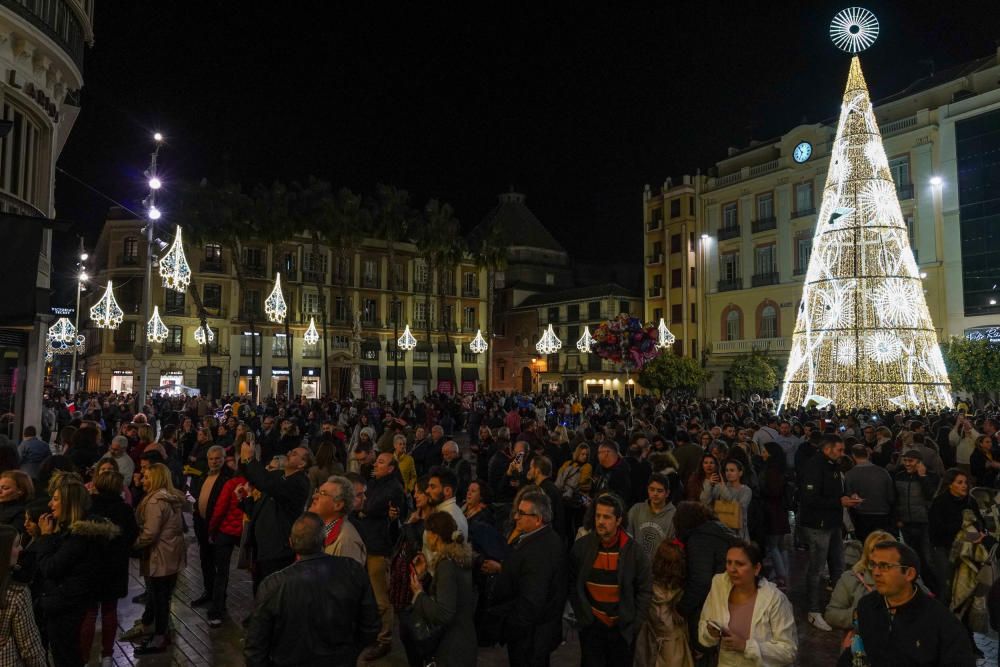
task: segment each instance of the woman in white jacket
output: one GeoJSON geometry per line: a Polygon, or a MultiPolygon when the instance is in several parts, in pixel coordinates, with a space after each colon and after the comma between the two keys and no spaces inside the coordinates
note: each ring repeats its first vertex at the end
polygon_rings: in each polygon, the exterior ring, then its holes
{"type": "Polygon", "coordinates": [[[753,544],[742,542],[730,547],[727,553],[725,573],[715,575],[710,592],[702,609],[699,624],[699,641],[704,646],[721,645],[718,667],[781,667],[793,664],[797,653],[797,635],[792,606],[787,598],[775,585],[760,577],[762,558],[759,550],[753,544]]]}

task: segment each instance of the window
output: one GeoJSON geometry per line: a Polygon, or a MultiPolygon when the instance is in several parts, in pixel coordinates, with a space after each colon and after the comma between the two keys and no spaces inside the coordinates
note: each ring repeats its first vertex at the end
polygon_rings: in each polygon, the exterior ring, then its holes
{"type": "Polygon", "coordinates": [[[895,185],[898,190],[910,185],[911,184],[910,163],[909,155],[904,155],[889,160],[889,168],[895,185]]]}
{"type": "Polygon", "coordinates": [[[353,259],[350,257],[345,257],[341,256],[336,258],[334,265],[335,266],[334,281],[337,284],[350,284],[351,280],[353,259]]]}
{"type": "Polygon", "coordinates": [[[626,313],[626,314],[630,313],[630,303],[627,301],[619,301],[619,312],[622,313],[626,313]]]}
{"type": "Polygon", "coordinates": [[[551,307],[547,309],[547,323],[558,323],[559,319],[559,307],[551,307]]]}
{"type": "Polygon", "coordinates": [[[260,248],[244,247],[243,252],[244,264],[249,267],[254,267],[256,268],[263,267],[264,263],[264,250],[260,248]]]}
{"type": "Polygon", "coordinates": [[[580,337],[580,329],[579,325],[567,326],[567,336],[563,346],[570,344],[574,347],[567,348],[567,352],[576,352],[575,343],[580,337]]]}
{"type": "Polygon", "coordinates": [[[272,340],[272,356],[277,357],[287,357],[287,339],[284,333],[276,333],[272,340]]]}
{"type": "Polygon", "coordinates": [[[917,258],[917,251],[915,243],[915,228],[913,215],[912,214],[905,216],[905,222],[907,229],[909,243],[915,259],[917,258]]]}
{"type": "Polygon", "coordinates": [[[429,270],[428,263],[423,259],[416,259],[414,262],[414,291],[419,292],[425,292],[430,289],[429,276],[429,270]]]}
{"type": "Polygon", "coordinates": [[[695,288],[697,287],[697,271],[695,267],[690,267],[690,287],[695,288]]]}
{"type": "Polygon", "coordinates": [[[472,352],[469,346],[469,343],[463,343],[461,349],[461,358],[462,363],[469,364],[473,364],[477,362],[478,355],[472,352]]]}
{"type": "Polygon", "coordinates": [[[378,305],[377,300],[368,298],[362,300],[362,322],[371,325],[376,324],[378,319],[378,305]]]}
{"type": "Polygon", "coordinates": [[[697,307],[695,303],[690,303],[690,321],[693,323],[697,322],[697,317],[696,315],[697,307]]]}
{"type": "Polygon", "coordinates": [[[588,320],[597,320],[601,319],[601,305],[599,301],[588,302],[588,320]]]}
{"type": "Polygon", "coordinates": [[[777,310],[770,304],[765,306],[761,311],[759,325],[758,338],[778,338],[777,327],[777,310]]]}
{"type": "Polygon", "coordinates": [[[138,239],[135,237],[126,237],[123,242],[123,255],[124,263],[129,264],[136,263],[138,256],[138,239]]]}
{"type": "Polygon", "coordinates": [[[453,356],[452,352],[448,349],[446,344],[443,343],[439,343],[438,352],[438,362],[447,362],[449,363],[453,361],[453,356]]]}
{"type": "Polygon", "coordinates": [[[672,219],[681,216],[681,198],[675,198],[670,201],[670,216],[672,219]]]}
{"type": "Polygon", "coordinates": [[[443,306],[441,314],[441,323],[444,328],[451,329],[455,326],[454,313],[454,305],[448,304],[443,306]]]}
{"type": "Polygon", "coordinates": [[[794,189],[795,201],[795,215],[806,215],[814,212],[813,195],[813,186],[810,181],[809,183],[804,183],[796,184],[794,189]]]}
{"type": "Polygon", "coordinates": [[[546,368],[548,372],[558,372],[560,367],[559,364],[559,353],[551,354],[546,356],[546,368]]]}
{"type": "Polygon", "coordinates": [[[653,288],[663,288],[663,274],[653,274],[653,288]]]}
{"type": "Polygon", "coordinates": [[[252,336],[249,332],[244,332],[241,338],[240,352],[242,356],[260,356],[262,352],[259,332],[255,332],[252,336]]]}
{"type": "Polygon", "coordinates": [[[222,252],[221,245],[216,243],[209,243],[204,246],[206,262],[215,263],[221,262],[222,258],[222,252]]]}
{"type": "Polygon", "coordinates": [[[694,232],[690,232],[689,235],[688,252],[694,252],[695,248],[695,236],[694,232]]]}
{"type": "Polygon", "coordinates": [[[670,319],[671,323],[678,323],[682,321],[683,313],[683,308],[682,304],[671,304],[671,317],[670,319]]]}
{"type": "Polygon", "coordinates": [[[720,256],[720,279],[724,281],[731,282],[739,279],[739,253],[727,253],[720,256]]]}
{"type": "Polygon", "coordinates": [[[415,325],[419,328],[426,328],[429,320],[427,308],[428,304],[420,301],[416,301],[414,307],[414,315],[415,325]]]}
{"type": "Polygon", "coordinates": [[[212,283],[206,283],[203,287],[203,305],[207,308],[211,308],[216,309],[221,307],[221,285],[212,283]]]}
{"type": "Polygon", "coordinates": [[[164,344],[164,352],[175,353],[179,353],[183,351],[183,328],[180,326],[170,326],[168,329],[168,336],[164,344]]]}
{"type": "Polygon", "coordinates": [[[389,323],[394,324],[399,324],[403,323],[402,316],[402,301],[399,300],[389,303],[389,323]]]}
{"type": "Polygon", "coordinates": [[[13,124],[8,134],[0,143],[0,188],[33,205],[40,203],[42,192],[39,193],[37,156],[45,152],[39,144],[43,137],[42,127],[29,113],[7,99],[3,106],[3,119],[13,124]]]}
{"type": "Polygon", "coordinates": [[[681,252],[681,234],[673,234],[671,237],[671,253],[677,253],[681,252]]]}
{"type": "Polygon", "coordinates": [[[423,350],[419,349],[415,349],[412,354],[413,354],[413,363],[422,362],[425,364],[429,361],[430,354],[425,347],[423,350]]]}
{"type": "Polygon", "coordinates": [[[379,282],[378,259],[364,259],[362,266],[362,286],[378,288],[379,286],[379,282]]]}
{"type": "Polygon", "coordinates": [[[566,318],[568,322],[575,322],[580,320],[580,304],[573,304],[568,306],[567,307],[567,318],[566,318]]]}
{"type": "Polygon", "coordinates": [[[671,269],[671,288],[682,288],[682,269],[671,269]]]}
{"type": "Polygon", "coordinates": [[[185,293],[181,293],[171,289],[165,289],[165,307],[164,309],[166,314],[178,314],[183,315],[185,307],[185,293]]]}
{"type": "Polygon", "coordinates": [[[310,253],[303,253],[302,267],[304,272],[314,274],[319,274],[325,276],[327,269],[327,257],[325,253],[310,253]]]}
{"type": "Polygon", "coordinates": [[[674,340],[673,347],[673,351],[675,355],[679,357],[683,356],[684,348],[683,340],[678,338],[674,340]]]}
{"type": "Polygon", "coordinates": [[[587,354],[587,371],[601,371],[603,368],[602,359],[596,354],[587,354]]]}
{"type": "Polygon", "coordinates": [[[319,293],[305,292],[303,294],[303,311],[305,314],[312,315],[320,313],[320,297],[319,293]]]}
{"type": "Polygon", "coordinates": [[[691,357],[693,358],[697,358],[697,341],[692,339],[691,344],[691,357]]]}
{"type": "Polygon", "coordinates": [[[391,339],[386,342],[387,353],[386,357],[388,361],[392,362],[397,360],[401,362],[405,360],[405,351],[399,349],[396,341],[391,339]]]}
{"type": "Polygon", "coordinates": [[[505,378],[505,365],[500,364],[498,367],[499,380],[504,382],[505,378]]]}
{"type": "Polygon", "coordinates": [[[796,265],[795,270],[796,274],[804,274],[807,270],[811,253],[813,240],[811,236],[797,237],[796,244],[796,265]]]}
{"type": "Polygon", "coordinates": [[[244,312],[256,317],[258,319],[262,316],[261,299],[261,292],[257,289],[248,289],[244,291],[244,312]]]}
{"type": "Polygon", "coordinates": [[[280,270],[285,273],[290,273],[295,271],[297,258],[295,252],[287,252],[282,255],[280,263],[280,270]]]}
{"type": "Polygon", "coordinates": [[[353,323],[352,303],[350,297],[345,298],[339,296],[335,298],[334,319],[339,322],[353,323]]]}
{"type": "Polygon", "coordinates": [[[546,273],[545,276],[545,284],[550,286],[555,284],[555,277],[553,273],[546,273]]]}
{"type": "Polygon", "coordinates": [[[768,275],[776,272],[776,253],[774,244],[755,247],[755,275],[768,275]]]}
{"type": "Polygon", "coordinates": [[[740,336],[740,312],[734,309],[729,311],[726,317],[726,341],[739,340],[740,336]]]}
{"type": "Polygon", "coordinates": [[[438,272],[438,283],[439,293],[449,295],[454,295],[455,291],[455,274],[453,270],[441,268],[438,272]]]}
{"type": "Polygon", "coordinates": [[[477,274],[473,272],[463,272],[463,296],[468,296],[475,297],[479,295],[478,278],[477,274]]]}
{"type": "Polygon", "coordinates": [[[477,327],[476,309],[473,307],[463,308],[463,327],[468,330],[470,330],[477,327]]]}
{"type": "Polygon", "coordinates": [[[723,228],[731,229],[736,227],[738,223],[737,202],[733,202],[723,206],[722,212],[723,228]]]}
{"type": "Polygon", "coordinates": [[[350,345],[350,337],[343,335],[335,335],[333,338],[333,348],[338,349],[349,349],[350,345]]]}
{"type": "Polygon", "coordinates": [[[773,193],[768,193],[757,196],[757,221],[763,221],[772,219],[774,216],[773,193]]]}

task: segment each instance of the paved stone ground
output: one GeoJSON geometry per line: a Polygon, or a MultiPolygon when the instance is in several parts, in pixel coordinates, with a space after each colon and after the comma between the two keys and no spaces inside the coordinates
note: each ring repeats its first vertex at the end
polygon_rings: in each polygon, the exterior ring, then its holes
{"type": "MultiPolygon", "coordinates": [[[[229,600],[231,617],[220,629],[209,629],[203,608],[192,608],[189,603],[201,594],[201,579],[198,567],[197,546],[191,534],[187,569],[180,576],[172,607],[174,644],[169,652],[163,655],[133,658],[131,643],[117,642],[115,650],[115,664],[121,666],[211,665],[234,666],[243,664],[241,649],[242,631],[240,622],[252,609],[251,588],[248,573],[234,569],[231,579],[229,600]]],[[[834,664],[839,651],[840,634],[836,632],[826,633],[815,630],[805,622],[806,611],[804,586],[805,560],[803,553],[795,553],[790,597],[795,607],[800,641],[798,665],[820,666],[834,664]]],[[[130,598],[143,590],[134,561],[129,596],[119,604],[119,621],[122,628],[129,628],[142,612],[141,606],[130,602],[130,598]]],[[[567,667],[579,665],[579,647],[577,638],[571,633],[566,643],[555,652],[551,663],[553,667],[567,667]]],[[[997,665],[998,643],[995,635],[991,637],[976,635],[977,643],[986,655],[979,665],[997,665]]],[[[507,665],[505,648],[480,649],[477,663],[490,667],[507,665]]],[[[392,654],[374,664],[380,667],[406,667],[405,655],[397,638],[392,654]]],[[[90,665],[99,665],[99,630],[90,665]]]]}

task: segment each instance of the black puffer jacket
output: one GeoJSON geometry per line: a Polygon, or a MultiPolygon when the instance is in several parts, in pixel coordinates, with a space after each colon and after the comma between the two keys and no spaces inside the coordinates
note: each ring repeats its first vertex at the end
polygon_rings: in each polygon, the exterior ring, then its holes
{"type": "Polygon", "coordinates": [[[25,503],[17,500],[4,503],[0,503],[0,525],[8,525],[12,527],[22,534],[25,532],[24,524],[25,512],[25,503]]]}
{"type": "Polygon", "coordinates": [[[680,537],[684,542],[687,567],[687,577],[684,584],[684,592],[677,606],[678,612],[689,621],[689,629],[692,640],[696,640],[698,619],[703,605],[710,591],[713,577],[725,570],[726,555],[729,548],[737,539],[736,535],[718,521],[707,521],[694,529],[689,535],[680,537]]]}
{"type": "Polygon", "coordinates": [[[109,553],[111,541],[122,532],[114,523],[100,516],[93,515],[70,524],[69,528],[51,535],[44,535],[35,540],[27,549],[35,554],[39,575],[43,581],[42,606],[47,613],[54,614],[82,609],[101,601],[102,578],[94,574],[102,571],[109,553]]]}
{"type": "Polygon", "coordinates": [[[267,577],[258,590],[256,608],[251,617],[244,644],[244,653],[247,667],[292,665],[311,667],[328,667],[355,666],[361,648],[374,642],[380,627],[377,605],[366,571],[354,559],[317,554],[304,556],[291,565],[267,577]]]}
{"type": "Polygon", "coordinates": [[[97,571],[102,577],[101,594],[102,599],[115,600],[125,597],[128,593],[130,551],[139,534],[139,530],[133,510],[120,496],[115,494],[100,493],[93,496],[91,510],[93,514],[108,519],[119,528],[120,534],[110,540],[106,559],[103,566],[97,571]]]}

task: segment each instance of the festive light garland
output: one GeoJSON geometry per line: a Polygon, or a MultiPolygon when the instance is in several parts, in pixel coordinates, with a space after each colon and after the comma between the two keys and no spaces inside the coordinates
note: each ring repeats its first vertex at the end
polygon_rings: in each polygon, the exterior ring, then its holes
{"type": "Polygon", "coordinates": [[[169,330],[162,320],[159,314],[157,305],[154,305],[153,313],[147,324],[146,331],[147,340],[156,343],[161,343],[165,341],[169,335],[169,330]]]}
{"type": "Polygon", "coordinates": [[[265,301],[264,307],[267,318],[272,322],[278,323],[284,320],[287,313],[287,305],[285,301],[281,290],[280,273],[276,273],[274,286],[272,291],[265,301]]]}
{"type": "Polygon", "coordinates": [[[483,337],[480,329],[478,329],[475,338],[470,342],[469,347],[470,351],[475,354],[480,354],[486,352],[488,348],[488,345],[486,341],[483,337]]]}
{"type": "Polygon", "coordinates": [[[397,341],[397,347],[404,351],[409,351],[414,349],[417,345],[417,341],[411,332],[408,324],[406,324],[404,330],[404,331],[397,341]]]}
{"type": "Polygon", "coordinates": [[[670,332],[663,318],[661,316],[657,330],[658,336],[656,346],[661,349],[664,349],[674,344],[675,340],[675,336],[670,332]]]}
{"type": "Polygon", "coordinates": [[[182,234],[181,227],[177,225],[175,238],[168,252],[159,259],[159,269],[164,287],[183,293],[191,282],[191,270],[184,253],[182,241],[182,234]]]}
{"type": "Polygon", "coordinates": [[[124,314],[114,298],[112,282],[109,279],[104,295],[89,311],[90,318],[94,325],[98,328],[116,329],[122,322],[124,314]]]}
{"type": "Polygon", "coordinates": [[[589,325],[585,325],[584,333],[576,343],[576,346],[579,352],[588,354],[592,352],[592,347],[594,340],[589,329],[589,325]]]}
{"type": "Polygon", "coordinates": [[[210,327],[206,324],[205,326],[199,326],[194,332],[194,338],[197,344],[202,345],[213,342],[215,338],[214,333],[210,327]]]}
{"type": "Polygon", "coordinates": [[[314,317],[311,317],[309,326],[303,337],[304,342],[308,345],[314,345],[318,343],[319,339],[319,334],[315,325],[314,317]]]}
{"type": "Polygon", "coordinates": [[[550,322],[547,329],[536,344],[536,350],[541,354],[554,354],[562,348],[562,343],[555,333],[550,322]]]}
{"type": "Polygon", "coordinates": [[[82,351],[85,344],[85,337],[77,333],[76,329],[72,322],[66,317],[61,317],[47,330],[46,349],[46,360],[51,361],[53,354],[70,354],[76,351],[82,351]]]}

